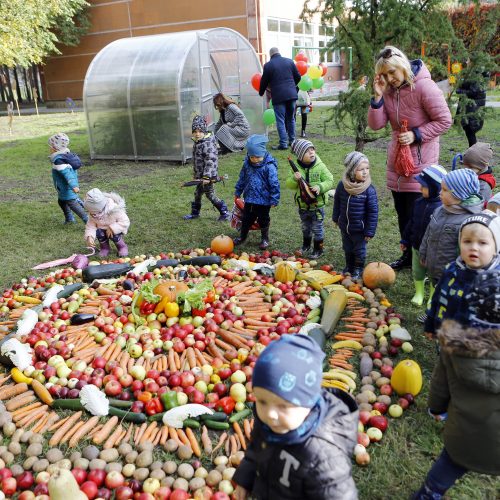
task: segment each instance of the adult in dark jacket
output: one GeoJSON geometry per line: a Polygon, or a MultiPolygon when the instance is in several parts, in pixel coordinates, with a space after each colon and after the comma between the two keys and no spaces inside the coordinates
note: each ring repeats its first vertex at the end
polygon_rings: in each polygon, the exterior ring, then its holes
{"type": "Polygon", "coordinates": [[[260,86],[259,94],[263,96],[269,86],[270,87],[274,112],[275,112],[277,129],[279,136],[279,145],[272,149],[288,149],[288,144],[292,144],[295,138],[295,105],[298,96],[297,89],[297,85],[301,78],[294,62],[290,59],[281,56],[278,48],[274,47],[270,49],[270,60],[264,66],[260,86]]]}

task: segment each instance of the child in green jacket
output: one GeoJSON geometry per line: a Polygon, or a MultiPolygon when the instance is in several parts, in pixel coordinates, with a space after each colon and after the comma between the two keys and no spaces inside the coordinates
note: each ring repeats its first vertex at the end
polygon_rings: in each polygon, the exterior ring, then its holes
{"type": "Polygon", "coordinates": [[[334,186],[334,180],[332,174],[316,153],[314,145],[310,141],[303,139],[296,139],[291,146],[292,152],[297,156],[299,172],[293,173],[286,179],[286,187],[296,190],[295,199],[298,205],[303,237],[303,243],[301,249],[296,253],[303,256],[308,252],[313,241],[313,252],[308,256],[312,259],[317,259],[323,255],[324,226],[324,207],[327,202],[327,194],[334,186]],[[307,181],[317,196],[316,202],[312,204],[307,204],[301,199],[298,181],[301,177],[307,181]]]}

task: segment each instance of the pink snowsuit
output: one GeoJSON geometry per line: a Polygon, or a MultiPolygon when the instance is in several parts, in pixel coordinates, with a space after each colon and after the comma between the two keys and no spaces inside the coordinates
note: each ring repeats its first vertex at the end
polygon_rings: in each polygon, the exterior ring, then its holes
{"type": "Polygon", "coordinates": [[[111,229],[115,235],[122,234],[126,234],[130,225],[130,221],[125,210],[125,203],[123,199],[115,193],[103,193],[109,198],[103,215],[99,218],[92,217],[89,213],[89,218],[85,228],[85,232],[84,236],[86,240],[90,236],[95,239],[97,229],[108,230],[106,229],[111,229]]]}

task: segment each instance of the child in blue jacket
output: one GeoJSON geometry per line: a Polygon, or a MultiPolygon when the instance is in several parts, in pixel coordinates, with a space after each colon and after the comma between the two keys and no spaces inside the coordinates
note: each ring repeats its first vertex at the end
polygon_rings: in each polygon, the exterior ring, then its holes
{"type": "Polygon", "coordinates": [[[65,218],[65,224],[74,223],[75,219],[72,212],[74,212],[86,224],[88,217],[83,207],[83,203],[79,196],[79,186],[77,170],[82,166],[81,160],[75,153],[71,153],[68,148],[70,140],[66,134],[62,133],[58,133],[50,137],[48,141],[51,153],[49,157],[52,164],[52,174],[54,185],[58,193],[58,203],[64,214],[65,218]]]}
{"type": "Polygon", "coordinates": [[[346,169],[342,179],[337,186],[334,197],[333,220],[334,224],[340,228],[347,267],[342,271],[345,273],[349,272],[353,278],[358,279],[363,271],[366,255],[366,243],[375,235],[378,219],[378,203],[376,190],[372,184],[369,169],[369,160],[365,155],[357,151],[353,151],[345,156],[344,163],[346,169]]]}
{"type": "Polygon", "coordinates": [[[257,221],[261,229],[261,238],[260,249],[266,249],[269,244],[270,208],[278,205],[280,198],[280,187],[277,168],[277,162],[273,156],[267,152],[266,145],[268,138],[264,135],[251,135],[246,143],[247,153],[235,189],[235,196],[240,198],[243,194],[245,202],[240,232],[240,236],[234,240],[235,245],[241,245],[246,239],[253,223],[257,221]]]}

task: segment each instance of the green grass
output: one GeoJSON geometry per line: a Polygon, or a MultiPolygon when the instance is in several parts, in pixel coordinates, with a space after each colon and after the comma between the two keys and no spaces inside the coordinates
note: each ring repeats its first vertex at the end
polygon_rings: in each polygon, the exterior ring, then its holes
{"type": "MultiPolygon", "coordinates": [[[[227,224],[216,223],[217,214],[205,200],[200,219],[186,223],[181,217],[189,211],[194,189],[179,189],[181,182],[191,178],[191,167],[158,162],[91,161],[84,115],[66,113],[15,118],[13,136],[8,135],[6,118],[0,118],[0,239],[2,247],[2,264],[0,268],[0,287],[5,288],[34,272],[29,270],[34,264],[84,252],[83,223],[65,227],[51,178],[47,138],[55,132],[64,131],[71,137],[71,150],[80,154],[86,166],[79,171],[82,194],[92,187],[116,191],[125,197],[132,225],[127,240],[132,255],[145,254],[208,246],[212,237],[221,232],[236,236],[227,224]]],[[[405,499],[417,488],[442,446],[441,436],[442,426],[434,423],[426,414],[426,396],[428,388],[426,381],[423,393],[417,400],[417,405],[405,413],[402,419],[392,422],[381,445],[371,447],[372,464],[366,469],[354,468],[355,479],[362,499],[405,499]]],[[[389,262],[399,255],[397,220],[390,193],[385,187],[386,140],[380,140],[367,146],[365,151],[372,164],[372,177],[380,198],[380,214],[377,235],[368,245],[368,259],[389,262]]],[[[409,304],[413,291],[409,271],[403,271],[388,294],[389,298],[404,315],[406,327],[414,337],[415,351],[412,358],[420,362],[427,382],[435,361],[434,346],[423,339],[416,315],[422,311],[409,304]]],[[[354,148],[349,132],[334,130],[330,125],[323,136],[323,122],[329,110],[317,108],[310,116],[308,133],[322,159],[332,171],[337,183],[342,171],[342,158],[354,148]]],[[[290,252],[302,244],[299,220],[290,192],[283,188],[281,205],[272,211],[271,238],[272,247],[290,252]]],[[[500,482],[490,477],[469,473],[448,493],[451,499],[497,499],[500,482]]],[[[217,193],[231,205],[234,187],[244,154],[233,154],[220,159],[220,174],[229,174],[229,182],[217,185],[217,193]]],[[[331,204],[327,209],[325,256],[320,262],[330,262],[338,269],[343,267],[344,260],[339,233],[330,224],[331,204]]],[[[449,167],[454,153],[466,149],[467,143],[461,129],[452,129],[442,138],[441,162],[449,167]]],[[[489,141],[498,152],[500,132],[499,112],[491,110],[479,136],[480,140],[489,141]]],[[[289,170],[286,160],[287,152],[277,151],[282,187],[289,170]]],[[[259,234],[252,232],[243,249],[250,252],[258,251],[259,234]]],[[[277,143],[274,133],[272,143],[277,143]]]]}

